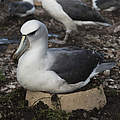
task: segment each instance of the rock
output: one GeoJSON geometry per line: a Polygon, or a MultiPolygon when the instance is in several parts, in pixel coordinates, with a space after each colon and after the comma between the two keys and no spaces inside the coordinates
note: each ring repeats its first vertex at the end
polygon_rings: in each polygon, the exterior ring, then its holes
{"type": "Polygon", "coordinates": [[[120,67],[120,61],[117,65],[120,67]]]}
{"type": "Polygon", "coordinates": [[[2,119],[2,114],[0,112],[0,119],[2,119]]]}
{"type": "MultiPolygon", "coordinates": [[[[97,88],[93,88],[89,90],[76,92],[75,93],[65,94],[58,94],[59,99],[60,103],[61,109],[66,111],[67,112],[71,112],[72,110],[81,109],[87,110],[91,110],[95,108],[99,109],[100,108],[104,107],[104,106],[106,103],[106,97],[104,93],[104,91],[102,85],[101,85],[97,88]]],[[[39,92],[35,92],[27,91],[26,96],[27,101],[28,99],[29,106],[31,106],[37,103],[39,100],[44,102],[46,104],[51,108],[53,109],[55,108],[52,103],[51,100],[51,95],[47,93],[39,92]]]]}
{"type": "Polygon", "coordinates": [[[91,117],[90,120],[97,120],[99,119],[95,117],[91,117]]]}
{"type": "Polygon", "coordinates": [[[109,76],[110,74],[110,70],[105,70],[104,73],[105,76],[109,76]]]}

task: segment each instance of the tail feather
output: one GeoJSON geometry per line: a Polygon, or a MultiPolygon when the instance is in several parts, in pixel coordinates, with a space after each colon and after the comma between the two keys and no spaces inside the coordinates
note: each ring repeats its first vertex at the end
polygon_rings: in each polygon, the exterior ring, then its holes
{"type": "Polygon", "coordinates": [[[107,63],[102,63],[98,66],[97,67],[95,71],[95,73],[99,73],[104,71],[107,70],[111,69],[117,64],[114,62],[111,62],[107,63]]]}

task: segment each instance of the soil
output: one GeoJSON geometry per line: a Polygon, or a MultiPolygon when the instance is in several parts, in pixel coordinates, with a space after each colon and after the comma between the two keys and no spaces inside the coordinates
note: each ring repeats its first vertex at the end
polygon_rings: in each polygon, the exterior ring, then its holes
{"type": "MultiPolygon", "coordinates": [[[[95,109],[90,111],[80,110],[76,110],[69,113],[64,112],[66,111],[54,110],[50,109],[47,105],[44,105],[41,101],[36,105],[28,108],[28,103],[25,99],[26,90],[22,89],[16,79],[16,72],[17,64],[11,57],[15,50],[16,50],[21,37],[20,28],[24,22],[31,19],[35,19],[39,20],[44,23],[47,27],[50,34],[54,34],[58,35],[58,39],[62,40],[65,34],[65,29],[63,25],[50,17],[42,8],[37,6],[36,14],[34,15],[23,18],[13,17],[9,16],[7,9],[7,4],[0,3],[0,38],[5,38],[11,40],[16,40],[19,42],[12,44],[0,45],[0,102],[0,119],[3,120],[120,120],[120,63],[120,32],[116,33],[113,32],[114,27],[92,26],[84,26],[78,27],[79,33],[73,32],[69,38],[66,44],[62,45],[54,43],[49,42],[49,47],[59,47],[72,46],[76,46],[80,48],[90,49],[98,51],[105,55],[105,61],[114,61],[118,64],[111,71],[107,73],[102,73],[92,79],[89,85],[82,89],[83,90],[90,89],[91,87],[95,87],[100,84],[103,84],[106,97],[107,97],[107,103],[104,108],[102,108],[99,110],[95,109]]],[[[114,25],[119,22],[120,18],[119,14],[115,13],[101,12],[102,15],[113,22],[114,25]]],[[[88,2],[84,1],[89,5],[91,4],[88,2]]],[[[48,39],[52,39],[55,37],[51,37],[48,39]]]]}

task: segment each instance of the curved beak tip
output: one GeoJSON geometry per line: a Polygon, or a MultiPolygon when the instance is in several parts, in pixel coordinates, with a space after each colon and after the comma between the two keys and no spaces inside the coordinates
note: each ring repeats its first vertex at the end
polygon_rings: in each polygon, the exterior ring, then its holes
{"type": "Polygon", "coordinates": [[[15,60],[18,60],[21,56],[27,49],[29,47],[29,43],[27,39],[26,40],[26,36],[22,36],[22,38],[19,46],[17,50],[16,50],[12,53],[11,58],[15,60]]]}
{"type": "Polygon", "coordinates": [[[10,58],[14,60],[17,60],[17,57],[15,53],[16,53],[16,49],[15,49],[10,58]]]}

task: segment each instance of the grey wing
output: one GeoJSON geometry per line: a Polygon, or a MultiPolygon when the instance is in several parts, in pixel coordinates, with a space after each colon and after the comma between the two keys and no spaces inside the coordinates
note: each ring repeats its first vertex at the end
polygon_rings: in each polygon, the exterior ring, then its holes
{"type": "Polygon", "coordinates": [[[77,83],[81,81],[85,81],[89,76],[92,72],[95,67],[97,66],[98,62],[100,62],[101,58],[97,54],[93,54],[92,51],[84,50],[79,51],[79,50],[77,51],[69,52],[65,52],[61,53],[56,56],[56,59],[54,63],[51,67],[50,69],[55,72],[63,79],[68,83],[71,84],[77,83]]]}
{"type": "Polygon", "coordinates": [[[97,0],[96,3],[97,6],[102,10],[103,9],[107,9],[111,7],[118,6],[120,7],[120,0],[97,0]]]}
{"type": "Polygon", "coordinates": [[[9,4],[8,9],[9,7],[9,12],[12,13],[26,13],[26,11],[32,9],[33,7],[33,5],[27,2],[23,2],[22,1],[18,2],[13,2],[9,4]]]}
{"type": "Polygon", "coordinates": [[[83,3],[79,0],[56,0],[62,7],[65,12],[74,20],[87,21],[103,22],[106,22],[106,20],[95,10],[90,7],[89,7],[85,4],[83,3]]]}

